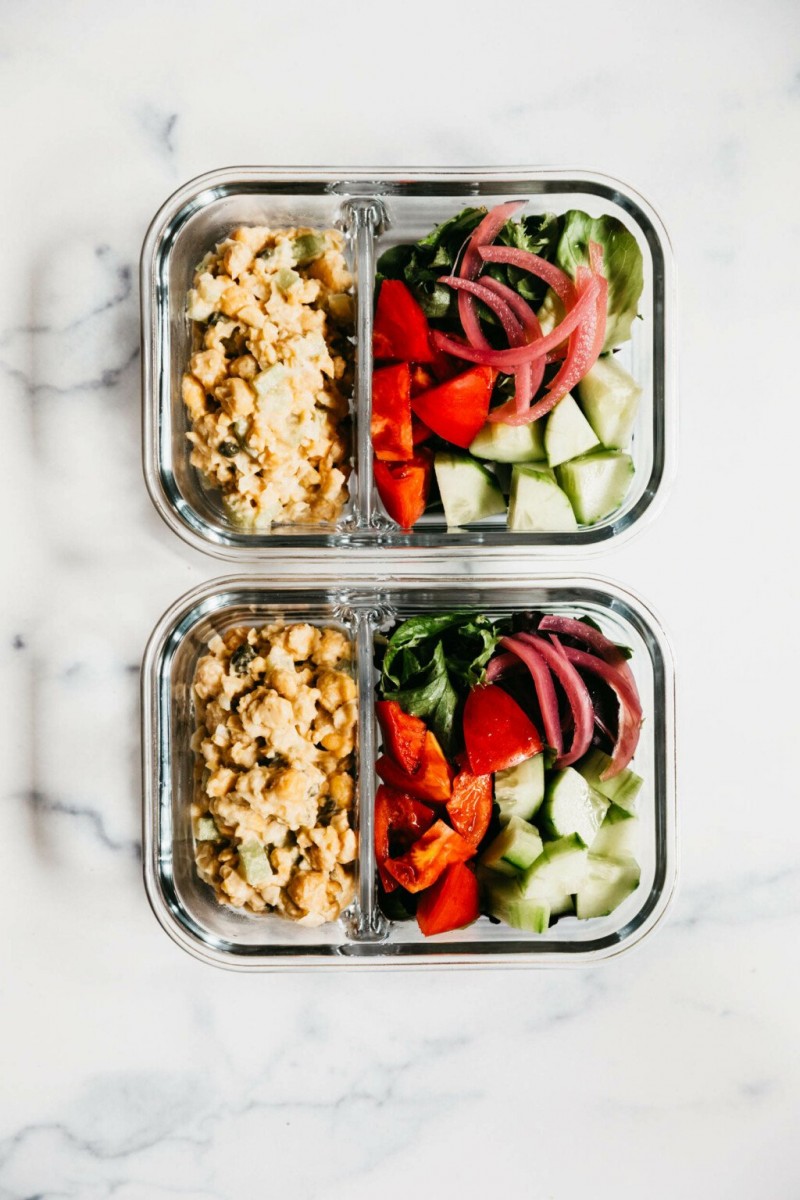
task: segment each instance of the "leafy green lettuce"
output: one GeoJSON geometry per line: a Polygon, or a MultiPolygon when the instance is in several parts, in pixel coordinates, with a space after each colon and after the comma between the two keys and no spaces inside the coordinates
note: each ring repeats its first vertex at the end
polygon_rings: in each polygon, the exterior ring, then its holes
{"type": "Polygon", "coordinates": [[[459,706],[469,690],[482,679],[485,667],[496,646],[500,633],[487,616],[460,613],[413,617],[398,626],[390,638],[383,657],[380,687],[384,698],[397,701],[404,710],[425,720],[447,753],[454,753],[457,741],[455,721],[459,706]]]}
{"type": "Polygon", "coordinates": [[[588,265],[588,245],[591,240],[604,247],[603,271],[608,281],[608,315],[604,350],[609,350],[630,338],[632,323],[638,313],[638,304],[643,288],[643,262],[640,248],[634,237],[619,220],[611,216],[592,218],[582,211],[572,209],[562,217],[562,230],[556,253],[556,263],[574,279],[577,265],[588,265]]]}
{"type": "MultiPolygon", "coordinates": [[[[486,213],[486,207],[469,207],[435,228],[418,242],[401,244],[388,249],[377,262],[377,279],[389,278],[405,281],[430,320],[449,326],[457,326],[457,300],[452,289],[437,282],[441,275],[453,273],[457,270],[462,252],[469,238],[486,213]]],[[[552,214],[524,216],[520,221],[508,221],[496,239],[496,243],[516,247],[552,259],[559,239],[560,221],[552,214]]],[[[516,289],[523,298],[534,304],[540,303],[544,295],[545,285],[525,271],[507,264],[491,264],[487,271],[499,280],[516,289]]],[[[498,323],[493,314],[479,304],[482,318],[489,324],[498,323]]]]}

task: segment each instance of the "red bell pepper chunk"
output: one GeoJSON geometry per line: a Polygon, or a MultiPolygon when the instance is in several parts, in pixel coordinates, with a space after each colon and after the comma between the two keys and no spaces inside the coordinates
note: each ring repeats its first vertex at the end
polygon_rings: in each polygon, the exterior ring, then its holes
{"type": "Polygon", "coordinates": [[[471,868],[463,863],[454,863],[446,868],[435,883],[420,896],[416,915],[420,930],[426,937],[464,927],[473,923],[479,917],[479,891],[477,879],[471,868]]]}
{"type": "Polygon", "coordinates": [[[421,448],[405,463],[386,463],[376,459],[374,463],[374,479],[379,494],[389,516],[405,529],[410,529],[422,514],[427,504],[433,461],[433,456],[429,450],[421,448]]]}
{"type": "Polygon", "coordinates": [[[397,881],[385,868],[385,864],[390,855],[393,842],[395,852],[405,852],[434,822],[434,811],[413,797],[382,785],[377,790],[375,799],[374,822],[375,847],[377,868],[385,891],[391,893],[398,885],[397,881]]]}
{"type": "Polygon", "coordinates": [[[471,771],[479,775],[489,774],[515,765],[542,751],[542,742],[536,728],[525,713],[509,694],[495,684],[487,684],[473,688],[466,700],[463,725],[466,750],[471,771]]]}
{"type": "MultiPolygon", "coordinates": [[[[444,374],[438,373],[438,367],[434,366],[437,374],[427,367],[420,364],[414,364],[410,366],[411,380],[411,399],[436,387],[438,383],[458,373],[461,369],[461,365],[454,360],[448,359],[451,366],[444,374]]],[[[433,436],[433,431],[413,413],[411,418],[412,428],[412,439],[414,447],[423,443],[433,436]]],[[[442,354],[442,358],[448,358],[442,354]]]]}
{"type": "Polygon", "coordinates": [[[446,867],[454,863],[463,862],[474,856],[475,848],[442,820],[437,820],[401,857],[386,859],[385,868],[408,892],[415,893],[421,891],[435,883],[446,867]]]}
{"type": "Polygon", "coordinates": [[[444,439],[462,448],[467,448],[486,421],[496,373],[491,367],[481,366],[471,369],[428,391],[412,398],[411,406],[413,411],[427,426],[444,439]]]}
{"type": "Polygon", "coordinates": [[[401,360],[405,362],[429,362],[433,360],[433,352],[430,344],[428,322],[420,306],[406,285],[400,280],[385,280],[381,283],[373,326],[373,355],[376,360],[401,360]]]}
{"type": "Polygon", "coordinates": [[[410,364],[410,388],[412,397],[431,389],[437,385],[437,378],[429,368],[420,364],[410,364]]]}
{"type": "Polygon", "coordinates": [[[413,455],[412,422],[410,404],[411,377],[409,367],[405,362],[377,370],[373,374],[371,432],[373,447],[376,457],[383,461],[408,461],[413,455]]]}
{"type": "Polygon", "coordinates": [[[452,770],[434,734],[426,730],[425,743],[421,763],[413,774],[406,772],[388,755],[381,755],[376,764],[376,770],[381,779],[392,787],[429,802],[442,803],[450,799],[452,788],[452,770]]]}
{"type": "Polygon", "coordinates": [[[453,826],[463,837],[477,848],[486,833],[491,819],[493,802],[491,775],[476,775],[462,768],[453,780],[451,797],[446,806],[448,815],[453,826]]]}
{"type": "Polygon", "coordinates": [[[427,731],[425,724],[420,718],[405,712],[396,701],[385,700],[376,702],[376,714],[380,725],[385,752],[406,772],[413,775],[421,766],[427,731]]]}

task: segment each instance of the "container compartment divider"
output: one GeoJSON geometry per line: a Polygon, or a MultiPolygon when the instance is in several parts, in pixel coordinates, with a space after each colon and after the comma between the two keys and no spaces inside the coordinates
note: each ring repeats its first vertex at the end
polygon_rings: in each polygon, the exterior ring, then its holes
{"type": "Polygon", "coordinates": [[[379,201],[371,197],[358,197],[349,200],[344,207],[346,224],[353,246],[356,280],[356,353],[354,475],[351,486],[354,503],[354,519],[356,528],[369,530],[374,526],[371,422],[373,357],[372,352],[373,305],[376,237],[383,227],[385,220],[384,210],[379,201]]]}
{"type": "Polygon", "coordinates": [[[374,710],[375,692],[373,674],[373,638],[379,615],[374,606],[355,608],[355,644],[358,692],[357,793],[358,803],[358,884],[357,901],[349,927],[350,937],[359,942],[383,941],[389,933],[389,923],[378,906],[377,893],[374,823],[376,743],[374,710]]]}

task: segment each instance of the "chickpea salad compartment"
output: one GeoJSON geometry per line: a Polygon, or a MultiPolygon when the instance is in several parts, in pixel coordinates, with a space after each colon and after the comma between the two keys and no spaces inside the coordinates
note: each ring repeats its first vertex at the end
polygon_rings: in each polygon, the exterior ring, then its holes
{"type": "Polygon", "coordinates": [[[290,547],[301,554],[410,547],[420,550],[487,548],[498,554],[526,549],[544,554],[594,549],[633,530],[655,513],[671,475],[675,431],[672,390],[672,269],[668,239],[657,215],[639,195],[604,175],[530,168],[425,171],[238,168],[211,173],[187,184],[165,203],[146,236],[142,256],[145,475],[152,500],[168,524],[193,545],[224,558],[260,559],[290,547]],[[567,296],[565,312],[534,273],[541,269],[567,296]],[[474,316],[464,328],[452,315],[464,304],[474,316]],[[531,340],[538,329],[548,366],[531,340]],[[512,424],[499,414],[515,402],[512,424]],[[601,296],[608,297],[608,314],[600,318],[601,296]],[[601,356],[592,368],[591,341],[601,356]],[[517,349],[503,349],[506,332],[517,349]],[[552,329],[562,320],[564,340],[552,329]]]}
{"type": "Polygon", "coordinates": [[[239,627],[212,636],[195,669],[192,687],[198,724],[192,741],[195,754],[195,795],[191,811],[198,875],[213,888],[217,901],[255,913],[274,912],[312,927],[337,918],[353,899],[356,837],[353,827],[354,795],[353,763],[357,709],[349,640],[341,630],[301,622],[239,627]]]}
{"type": "Polygon", "coordinates": [[[355,579],[314,587],[292,576],[271,584],[253,576],[207,582],[175,603],[159,622],[148,644],[143,666],[144,872],[149,900],[160,923],[175,941],[204,962],[233,968],[259,971],[286,965],[554,965],[602,960],[637,943],[656,925],[669,903],[675,876],[673,679],[669,645],[653,614],[631,593],[602,579],[533,576],[512,582],[494,577],[454,580],[434,576],[380,586],[355,579]],[[382,648],[399,622],[456,610],[497,621],[537,610],[559,617],[588,617],[614,642],[628,647],[644,716],[635,767],[644,779],[638,801],[640,885],[611,913],[583,921],[564,915],[544,933],[527,932],[482,916],[467,927],[424,937],[416,922],[386,909],[379,882],[375,834],[378,749],[385,738],[375,722],[382,648]]]}

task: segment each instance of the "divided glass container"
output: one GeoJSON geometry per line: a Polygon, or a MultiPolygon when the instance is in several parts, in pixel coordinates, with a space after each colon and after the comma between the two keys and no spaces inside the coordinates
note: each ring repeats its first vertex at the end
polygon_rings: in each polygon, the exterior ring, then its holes
{"type": "Polygon", "coordinates": [[[390,554],[397,548],[456,553],[487,548],[493,553],[583,553],[632,532],[655,510],[669,480],[674,436],[671,345],[672,267],[668,236],[652,207],[634,191],[610,177],[584,172],[527,168],[427,170],[306,169],[231,168],[206,174],[181,187],[157,213],[143,245],[141,268],[144,404],[144,468],[148,489],[157,510],[174,531],[197,548],[229,560],[264,560],[276,551],[290,550],[306,557],[325,547],[332,558],[353,548],[373,548],[390,554]],[[381,253],[395,244],[417,240],[467,205],[493,205],[512,198],[526,198],[526,213],[583,209],[593,216],[614,215],[634,234],[643,254],[644,288],[631,340],[619,351],[619,359],[643,388],[631,449],[635,471],[632,485],[620,508],[596,524],[561,533],[512,532],[502,515],[449,531],[441,513],[427,512],[410,531],[403,531],[388,518],[374,488],[370,431],[375,264],[381,253]],[[264,224],[274,228],[303,225],[344,230],[347,256],[355,281],[355,383],[351,403],[351,445],[349,498],[338,520],[325,524],[284,524],[261,532],[235,525],[227,514],[220,497],[190,464],[189,423],[181,397],[181,378],[193,349],[193,332],[186,314],[186,295],[202,256],[240,224],[264,224]]]}
{"type": "Polygon", "coordinates": [[[667,639],[651,609],[627,589],[595,576],[418,576],[407,580],[348,578],[324,584],[288,575],[271,582],[256,574],[213,580],[185,595],[166,612],[152,633],[143,664],[144,873],[148,895],[157,919],[172,938],[202,962],[251,971],[291,966],[491,965],[546,966],[597,962],[635,945],[653,929],[669,903],[676,875],[673,664],[667,639]],[[481,612],[494,617],[532,609],[593,618],[610,638],[632,649],[630,662],[642,699],[644,722],[634,765],[645,782],[638,802],[642,833],[640,887],[609,916],[585,921],[563,916],[544,936],[525,933],[482,917],[472,927],[425,939],[414,921],[389,921],[378,904],[373,831],[378,735],[374,713],[376,674],[374,663],[375,638],[408,616],[453,609],[481,612]],[[360,838],[355,901],[337,921],[311,929],[275,915],[250,915],[220,904],[196,873],[190,808],[194,795],[194,761],[190,744],[195,725],[192,682],[196,664],[211,636],[237,626],[299,622],[341,629],[352,643],[352,670],[358,685],[358,728],[355,803],[360,838]]]}

